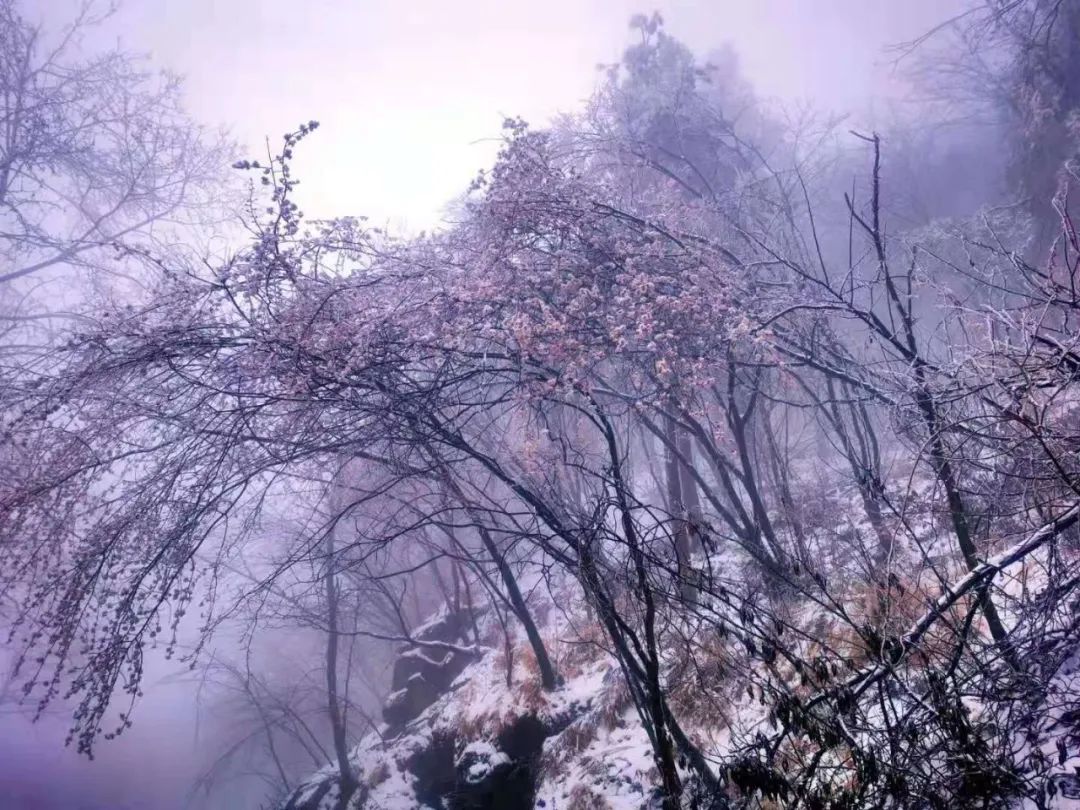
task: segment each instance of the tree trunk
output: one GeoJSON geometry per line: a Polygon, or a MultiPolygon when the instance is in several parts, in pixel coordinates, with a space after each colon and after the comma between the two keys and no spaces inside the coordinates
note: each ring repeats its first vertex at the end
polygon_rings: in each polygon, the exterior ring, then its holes
{"type": "Polygon", "coordinates": [[[525,600],[518,585],[514,574],[490,533],[472,512],[461,490],[444,470],[443,475],[443,482],[449,492],[461,505],[475,523],[482,543],[496,565],[507,591],[507,595],[515,614],[524,628],[530,644],[536,657],[543,688],[548,691],[554,690],[559,684],[559,678],[525,600]]]}
{"type": "Polygon", "coordinates": [[[339,808],[344,809],[358,785],[349,760],[347,741],[345,712],[340,703],[337,677],[339,637],[339,594],[335,577],[335,551],[334,536],[335,528],[331,528],[326,535],[325,588],[327,603],[327,623],[326,674],[328,714],[332,730],[335,754],[338,760],[340,787],[339,808]]]}

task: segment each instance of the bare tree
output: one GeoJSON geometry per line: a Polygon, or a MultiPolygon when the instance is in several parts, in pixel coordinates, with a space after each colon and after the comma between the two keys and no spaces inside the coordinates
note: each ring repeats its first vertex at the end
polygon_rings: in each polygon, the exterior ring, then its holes
{"type": "Polygon", "coordinates": [[[6,285],[61,266],[91,271],[91,275],[117,272],[117,253],[163,246],[178,227],[219,217],[223,171],[229,164],[232,147],[227,140],[196,125],[182,109],[180,80],[153,73],[142,59],[115,49],[101,54],[84,54],[83,36],[107,20],[112,7],[91,2],[82,4],[76,17],[56,31],[45,31],[21,16],[16,0],[4,0],[0,5],[0,284],[6,285]]]}

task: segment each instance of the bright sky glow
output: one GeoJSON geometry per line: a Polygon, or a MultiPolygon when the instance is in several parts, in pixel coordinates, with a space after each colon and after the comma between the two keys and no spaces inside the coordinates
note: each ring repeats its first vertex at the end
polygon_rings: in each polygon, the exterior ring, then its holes
{"type": "MultiPolygon", "coordinates": [[[[185,74],[190,110],[199,121],[226,126],[256,154],[266,134],[275,140],[302,121],[318,119],[324,127],[304,146],[296,165],[305,187],[301,201],[312,215],[365,214],[376,223],[419,229],[437,222],[444,203],[463,189],[476,170],[490,163],[503,115],[520,115],[536,125],[578,106],[596,82],[596,64],[616,61],[631,37],[626,24],[633,13],[660,8],[670,31],[701,54],[728,41],[735,43],[744,72],[762,95],[790,102],[812,98],[817,105],[845,111],[871,104],[871,92],[888,92],[891,69],[882,46],[917,35],[949,13],[957,0],[652,0],[546,0],[540,4],[510,0],[216,0],[129,0],[103,32],[104,42],[117,38],[127,48],[150,53],[155,64],[185,74]]],[[[55,20],[58,8],[72,0],[39,0],[39,16],[55,20]]]]}

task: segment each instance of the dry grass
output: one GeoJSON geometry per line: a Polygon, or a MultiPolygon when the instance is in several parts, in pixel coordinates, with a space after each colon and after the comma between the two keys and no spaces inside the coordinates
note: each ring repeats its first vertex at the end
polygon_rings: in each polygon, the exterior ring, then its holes
{"type": "Polygon", "coordinates": [[[460,739],[471,740],[488,739],[493,738],[498,731],[508,720],[494,713],[485,713],[471,716],[461,716],[453,720],[451,730],[460,739]]]}
{"type": "Polygon", "coordinates": [[[620,677],[617,681],[601,695],[594,713],[598,723],[606,729],[611,730],[623,726],[625,713],[633,704],[632,697],[624,679],[620,677]]]}
{"type": "MultiPolygon", "coordinates": [[[[928,607],[939,595],[939,590],[930,578],[894,577],[888,586],[875,583],[860,583],[852,587],[842,600],[847,607],[849,622],[822,615],[806,630],[814,639],[803,647],[801,657],[804,662],[811,663],[818,660],[843,663],[849,669],[861,668],[880,660],[886,649],[885,645],[889,639],[898,639],[927,611],[928,607]]],[[[923,667],[930,661],[950,656],[955,648],[955,628],[962,623],[972,603],[969,596],[959,600],[923,638],[916,652],[907,656],[908,666],[923,667]]],[[[799,677],[787,664],[781,664],[777,669],[794,683],[799,677]]],[[[986,633],[985,621],[978,616],[973,626],[976,633],[986,633]]],[[[803,683],[795,689],[799,694],[813,691],[813,685],[803,683]]]]}
{"type": "Polygon", "coordinates": [[[374,789],[387,780],[390,775],[390,766],[384,761],[380,761],[375,765],[365,779],[367,785],[370,789],[374,789]]]}
{"type": "MultiPolygon", "coordinates": [[[[538,662],[530,644],[526,642],[519,642],[512,647],[511,652],[513,663],[511,674],[512,688],[514,696],[514,706],[522,713],[537,713],[543,709],[547,702],[547,695],[543,688],[538,662]]],[[[505,676],[508,665],[506,647],[500,644],[493,660],[494,670],[502,681],[498,687],[505,685],[505,676]]]]}
{"type": "Polygon", "coordinates": [[[524,644],[516,651],[515,660],[522,675],[521,682],[516,684],[520,700],[526,710],[536,713],[546,704],[547,696],[543,689],[541,676],[538,662],[531,645],[524,644]]]}
{"type": "Polygon", "coordinates": [[[726,641],[713,632],[701,638],[692,647],[684,648],[681,659],[675,663],[669,682],[669,701],[677,716],[692,718],[694,725],[715,730],[730,726],[731,720],[729,710],[733,701],[733,693],[738,681],[730,676],[736,669],[736,664],[726,641]]]}
{"type": "Polygon", "coordinates": [[[562,634],[558,640],[550,643],[548,651],[557,650],[557,666],[564,677],[571,678],[577,677],[589,667],[608,656],[606,649],[607,638],[605,630],[596,620],[577,622],[562,634]]]}
{"type": "Polygon", "coordinates": [[[575,756],[583,752],[596,740],[598,735],[597,722],[593,716],[589,715],[573,723],[559,735],[558,742],[559,749],[571,756],[575,756]]]}
{"type": "Polygon", "coordinates": [[[549,776],[565,777],[576,760],[598,737],[597,723],[594,715],[589,715],[578,720],[558,735],[554,742],[546,747],[541,759],[540,771],[549,776]]]}

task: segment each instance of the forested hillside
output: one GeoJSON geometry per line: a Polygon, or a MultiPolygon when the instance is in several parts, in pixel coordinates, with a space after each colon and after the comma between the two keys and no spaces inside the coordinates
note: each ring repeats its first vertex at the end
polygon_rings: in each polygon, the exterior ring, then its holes
{"type": "MultiPolygon", "coordinates": [[[[659,14],[633,18],[629,46],[581,108],[545,126],[508,118],[496,161],[463,190],[445,227],[409,238],[356,218],[308,220],[297,206],[298,159],[324,135],[313,120],[233,168],[246,181],[242,248],[213,262],[177,244],[110,236],[86,248],[49,246],[118,270],[60,329],[21,316],[30,285],[0,320],[0,578],[19,663],[12,680],[31,701],[72,707],[72,743],[88,755],[137,720],[147,661],[179,660],[226,688],[245,730],[217,762],[218,777],[241,761],[269,773],[266,805],[290,809],[465,808],[1053,808],[1080,799],[1080,245],[1073,213],[1080,144],[1080,1],[986,0],[894,54],[921,100],[864,128],[821,116],[794,115],[758,97],[729,50],[700,58],[668,33],[659,14]],[[262,631],[302,627],[311,669],[286,673],[262,631]],[[210,653],[224,632],[237,655],[210,653]]],[[[20,218],[33,161],[13,175],[18,139],[0,154],[0,202],[31,229],[9,248],[12,281],[37,273],[48,216],[20,218]]]]}

